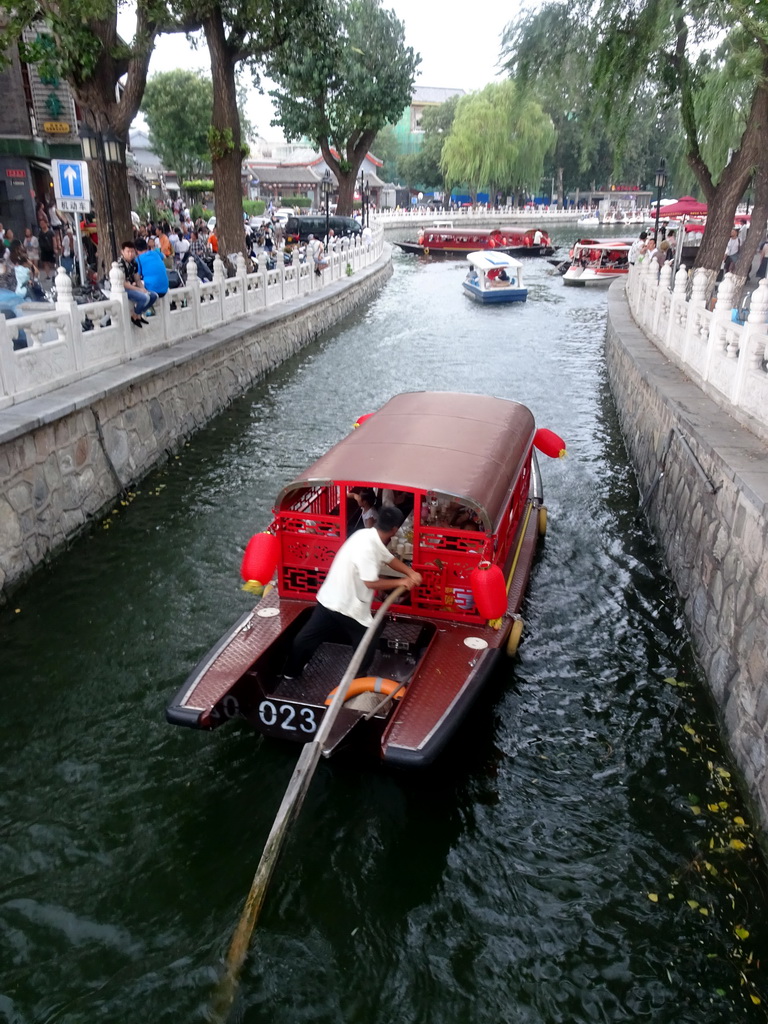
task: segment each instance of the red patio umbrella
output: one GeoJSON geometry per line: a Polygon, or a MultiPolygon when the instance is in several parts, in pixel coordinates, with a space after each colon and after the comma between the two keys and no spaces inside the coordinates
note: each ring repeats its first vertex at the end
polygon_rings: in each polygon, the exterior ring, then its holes
{"type": "Polygon", "coordinates": [[[705,216],[707,213],[707,205],[697,200],[690,196],[684,196],[674,203],[660,208],[659,213],[659,218],[665,220],[671,218],[677,218],[685,216],[705,216]]]}

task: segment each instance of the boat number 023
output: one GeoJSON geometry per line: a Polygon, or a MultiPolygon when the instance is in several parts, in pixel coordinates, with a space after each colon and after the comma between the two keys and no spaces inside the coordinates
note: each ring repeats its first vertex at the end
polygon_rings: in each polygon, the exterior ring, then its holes
{"type": "Polygon", "coordinates": [[[308,734],[313,733],[318,729],[314,709],[307,707],[296,708],[294,705],[286,704],[277,705],[269,700],[265,700],[260,703],[258,710],[259,718],[266,727],[272,727],[276,726],[285,731],[300,731],[308,734]]]}

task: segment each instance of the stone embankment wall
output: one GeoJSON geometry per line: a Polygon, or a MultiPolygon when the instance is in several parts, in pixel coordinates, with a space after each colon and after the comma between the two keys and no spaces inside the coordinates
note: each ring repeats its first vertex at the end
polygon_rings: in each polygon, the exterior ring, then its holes
{"type": "Polygon", "coordinates": [[[768,838],[768,640],[768,447],[711,400],[663,356],[632,321],[621,284],[610,287],[606,353],[608,374],[628,450],[645,503],[645,510],[682,599],[693,644],[719,711],[726,738],[760,820],[764,839],[768,838]]]}
{"type": "Polygon", "coordinates": [[[279,308],[223,325],[169,348],[104,371],[34,400],[0,411],[0,599],[88,524],[114,504],[115,499],[234,399],[377,292],[392,273],[390,251],[385,246],[385,256],[378,264],[314,297],[294,300],[279,308]]]}

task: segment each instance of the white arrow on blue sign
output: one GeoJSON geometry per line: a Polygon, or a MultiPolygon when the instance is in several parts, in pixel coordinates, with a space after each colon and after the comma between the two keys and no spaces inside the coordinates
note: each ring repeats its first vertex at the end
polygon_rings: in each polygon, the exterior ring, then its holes
{"type": "Polygon", "coordinates": [[[52,160],[52,166],[55,197],[60,200],[73,200],[86,201],[90,200],[87,166],[85,161],[69,160],[60,160],[52,160]]]}

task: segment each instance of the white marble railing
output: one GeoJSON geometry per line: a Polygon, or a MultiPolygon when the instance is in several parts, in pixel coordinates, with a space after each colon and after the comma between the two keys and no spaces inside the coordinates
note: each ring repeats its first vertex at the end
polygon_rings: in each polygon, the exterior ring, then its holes
{"type": "Polygon", "coordinates": [[[131,325],[131,305],[125,292],[123,273],[115,263],[110,273],[110,295],[106,300],[79,305],[75,302],[70,278],[60,267],[56,277],[57,300],[54,307],[7,320],[0,315],[0,409],[38,396],[102,370],[170,346],[192,336],[265,309],[277,309],[281,303],[317,292],[377,261],[383,252],[383,227],[375,226],[369,241],[341,239],[334,251],[326,254],[327,266],[318,276],[311,260],[284,265],[280,259],[276,269],[267,270],[265,254],[260,255],[258,269],[248,274],[243,256],[236,257],[237,271],[234,277],[226,277],[222,260],[215,259],[213,282],[200,281],[194,261],[188,262],[186,286],[170,290],[154,304],[155,315],[140,329],[131,325]],[[20,338],[26,338],[26,348],[14,348],[20,338]]]}
{"type": "Polygon", "coordinates": [[[706,270],[694,271],[690,299],[687,295],[689,274],[683,266],[677,273],[672,291],[672,264],[666,262],[657,278],[657,264],[652,261],[631,267],[627,285],[628,300],[634,319],[647,335],[705,391],[713,397],[740,421],[761,436],[768,439],[768,280],[762,280],[752,295],[745,324],[734,322],[732,314],[736,297],[734,278],[728,273],[719,286],[716,304],[712,311],[707,310],[705,292],[709,277],[706,270]]]}
{"type": "Polygon", "coordinates": [[[387,226],[405,225],[415,223],[433,223],[437,221],[452,221],[456,223],[463,221],[484,221],[502,218],[534,221],[552,219],[566,220],[575,222],[585,214],[583,210],[558,210],[555,206],[549,207],[521,208],[510,206],[496,207],[480,205],[472,207],[461,207],[451,210],[428,210],[421,206],[408,209],[380,209],[371,217],[375,222],[387,226]]]}

